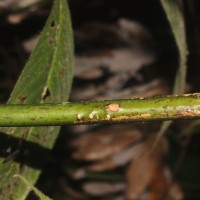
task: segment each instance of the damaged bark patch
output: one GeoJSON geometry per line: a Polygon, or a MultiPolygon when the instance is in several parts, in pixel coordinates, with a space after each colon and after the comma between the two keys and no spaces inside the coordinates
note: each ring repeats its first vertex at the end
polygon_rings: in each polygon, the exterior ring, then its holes
{"type": "Polygon", "coordinates": [[[111,104],[107,106],[106,105],[106,110],[112,112],[118,112],[120,108],[119,104],[111,104]]]}
{"type": "Polygon", "coordinates": [[[200,110],[197,110],[190,109],[186,110],[179,112],[176,113],[176,116],[180,116],[187,117],[198,116],[196,117],[200,116],[200,110]]]}
{"type": "Polygon", "coordinates": [[[149,117],[152,115],[148,113],[144,113],[144,114],[135,115],[131,116],[121,116],[112,118],[112,121],[129,120],[134,119],[139,119],[144,118],[144,119],[149,117]]]}

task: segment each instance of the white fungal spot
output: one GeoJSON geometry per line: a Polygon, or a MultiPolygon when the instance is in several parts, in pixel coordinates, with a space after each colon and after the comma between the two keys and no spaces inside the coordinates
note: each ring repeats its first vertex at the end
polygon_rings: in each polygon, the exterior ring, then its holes
{"type": "Polygon", "coordinates": [[[80,121],[81,120],[83,116],[82,114],[78,114],[77,117],[80,121]]]}
{"type": "Polygon", "coordinates": [[[94,117],[95,112],[91,112],[89,115],[89,119],[93,119],[94,117]]]}
{"type": "Polygon", "coordinates": [[[90,119],[93,119],[93,113],[90,113],[89,116],[90,119]]]}
{"type": "Polygon", "coordinates": [[[96,119],[98,119],[100,117],[98,116],[96,111],[92,111],[89,115],[89,119],[94,119],[94,118],[96,114],[96,119]]]}
{"type": "Polygon", "coordinates": [[[111,116],[108,114],[107,116],[106,114],[106,119],[109,120],[110,120],[111,116]]]}

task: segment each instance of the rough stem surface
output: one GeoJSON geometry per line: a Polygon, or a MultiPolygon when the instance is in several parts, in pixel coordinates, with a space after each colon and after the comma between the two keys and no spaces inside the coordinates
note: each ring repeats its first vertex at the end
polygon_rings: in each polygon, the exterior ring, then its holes
{"type": "Polygon", "coordinates": [[[194,94],[189,94],[177,96],[172,96],[148,98],[143,98],[127,100],[115,100],[95,101],[77,102],[73,103],[51,104],[27,105],[0,105],[0,126],[40,126],[76,124],[113,123],[141,121],[161,120],[182,119],[189,119],[200,118],[200,96],[199,92],[194,94]]]}

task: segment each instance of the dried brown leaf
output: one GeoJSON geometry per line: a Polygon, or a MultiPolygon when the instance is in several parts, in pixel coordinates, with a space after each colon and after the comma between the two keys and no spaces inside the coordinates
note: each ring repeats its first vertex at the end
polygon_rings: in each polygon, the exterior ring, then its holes
{"type": "Polygon", "coordinates": [[[90,85],[84,88],[75,88],[72,94],[72,98],[77,100],[81,100],[86,99],[84,100],[96,99],[100,100],[109,99],[125,99],[143,97],[155,96],[159,96],[169,94],[171,93],[169,85],[164,80],[160,79],[156,79],[152,81],[144,84],[143,84],[127,88],[123,88],[123,90],[114,90],[112,91],[108,90],[107,82],[103,84],[98,86],[98,87],[94,85],[90,85]]]}
{"type": "Polygon", "coordinates": [[[140,199],[141,196],[144,192],[150,183],[153,176],[153,171],[158,169],[156,165],[149,156],[143,156],[138,159],[133,161],[129,167],[128,171],[127,172],[127,176],[128,184],[126,194],[126,198],[130,200],[133,200],[140,199]]]}
{"type": "Polygon", "coordinates": [[[178,184],[173,182],[171,175],[171,174],[168,168],[160,168],[154,175],[151,183],[148,189],[148,191],[143,194],[141,199],[146,200],[182,200],[184,199],[184,195],[183,192],[178,184]]]}
{"type": "Polygon", "coordinates": [[[120,126],[110,127],[104,127],[100,129],[99,130],[99,131],[94,134],[89,134],[85,136],[79,137],[74,140],[71,142],[71,146],[74,147],[79,148],[73,153],[72,157],[76,159],[89,160],[99,160],[113,155],[119,152],[141,138],[141,132],[137,129],[135,128],[131,125],[118,125],[120,126]]]}
{"type": "Polygon", "coordinates": [[[143,84],[132,87],[126,88],[119,92],[120,91],[113,91],[111,96],[109,92],[101,96],[97,98],[101,100],[106,99],[125,99],[142,97],[159,96],[170,94],[170,87],[164,80],[158,79],[153,80],[153,81],[143,84]]]}
{"type": "Polygon", "coordinates": [[[168,198],[165,199],[167,200],[171,200],[169,199],[178,200],[183,200],[184,198],[184,194],[181,188],[177,183],[173,183],[170,187],[168,194],[168,198]]]}
{"type": "Polygon", "coordinates": [[[100,69],[103,67],[114,73],[118,73],[119,72],[123,73],[129,71],[128,76],[135,74],[138,70],[144,66],[152,63],[155,59],[155,55],[151,49],[151,51],[145,46],[149,46],[152,41],[151,34],[143,25],[131,20],[125,19],[119,19],[118,23],[112,24],[101,23],[95,22],[91,22],[83,26],[81,30],[77,30],[75,33],[77,44],[79,46],[86,44],[94,48],[92,48],[83,52],[76,56],[75,63],[75,76],[81,78],[95,78],[87,75],[90,71],[95,70],[98,76],[102,74],[100,69]],[[102,47],[98,48],[96,44],[102,44],[102,47]]]}
{"type": "Polygon", "coordinates": [[[168,192],[168,190],[172,182],[172,178],[169,169],[165,168],[161,165],[160,168],[159,168],[155,171],[154,172],[153,176],[151,180],[151,183],[149,187],[149,191],[146,196],[148,196],[147,200],[163,200],[166,196],[168,192]]]}
{"type": "Polygon", "coordinates": [[[59,181],[62,189],[66,194],[71,196],[72,197],[77,200],[84,200],[88,199],[88,196],[82,192],[78,191],[76,190],[78,189],[75,189],[69,186],[69,184],[63,179],[62,179],[59,181]]]}
{"type": "Polygon", "coordinates": [[[1,1],[0,4],[0,8],[2,9],[13,10],[22,9],[27,7],[32,6],[36,4],[42,0],[3,0],[5,1],[1,1]]]}
{"type": "MultiPolygon", "coordinates": [[[[82,66],[81,74],[78,74],[80,70],[75,70],[75,75],[79,76],[80,78],[84,78],[86,73],[89,73],[90,71],[94,71],[94,68],[99,68],[99,72],[101,69],[101,67],[107,67],[110,71],[115,73],[118,72],[124,72],[128,71],[132,73],[129,75],[133,75],[143,66],[145,66],[150,64],[155,61],[155,57],[150,54],[143,52],[139,50],[138,49],[134,51],[134,49],[130,48],[122,48],[120,49],[106,49],[107,54],[99,56],[97,50],[96,54],[96,56],[89,57],[83,56],[77,56],[75,60],[75,64],[76,68],[75,69],[81,68],[82,66]]],[[[94,49],[92,53],[95,53],[94,49]]]]}
{"type": "Polygon", "coordinates": [[[139,155],[136,160],[134,156],[134,158],[129,167],[126,174],[128,184],[126,192],[126,198],[130,200],[134,200],[142,198],[141,197],[152,182],[156,174],[156,178],[159,174],[157,173],[161,170],[162,172],[163,162],[163,158],[166,152],[167,147],[165,139],[163,137],[162,139],[158,145],[154,148],[152,148],[153,144],[156,137],[157,136],[153,135],[149,136],[147,140],[140,144],[140,152],[137,154],[139,155]]]}
{"type": "Polygon", "coordinates": [[[24,44],[22,44],[24,49],[29,53],[32,52],[32,51],[34,48],[38,40],[39,36],[37,35],[32,36],[34,37],[29,38],[22,43],[24,44]]]}
{"type": "Polygon", "coordinates": [[[92,171],[102,171],[114,169],[114,168],[125,165],[128,162],[132,159],[136,158],[140,152],[141,151],[140,148],[142,148],[138,145],[134,145],[125,149],[114,155],[104,159],[89,166],[85,169],[92,171]]]}
{"type": "Polygon", "coordinates": [[[91,171],[104,171],[113,169],[117,166],[116,163],[115,164],[112,158],[113,157],[108,157],[110,158],[106,158],[98,162],[94,162],[96,163],[89,165],[90,166],[86,167],[86,170],[91,171]]]}
{"type": "Polygon", "coordinates": [[[28,16],[27,15],[26,13],[18,13],[14,14],[10,14],[7,18],[7,21],[11,24],[18,24],[24,19],[28,16]]]}
{"type": "Polygon", "coordinates": [[[107,195],[105,194],[110,194],[122,191],[125,189],[125,184],[123,183],[113,183],[113,184],[105,182],[88,182],[83,185],[83,190],[87,193],[91,195],[98,196],[107,195]]]}

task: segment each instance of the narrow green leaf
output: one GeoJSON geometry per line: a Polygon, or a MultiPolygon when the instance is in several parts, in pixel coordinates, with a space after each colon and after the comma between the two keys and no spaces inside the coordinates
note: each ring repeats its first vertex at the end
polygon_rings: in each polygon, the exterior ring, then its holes
{"type": "MultiPolygon", "coordinates": [[[[175,39],[176,44],[177,44],[179,55],[179,66],[177,70],[174,86],[173,90],[173,94],[180,94],[184,93],[185,85],[186,81],[187,65],[187,58],[188,52],[186,38],[186,32],[185,27],[184,16],[183,1],[181,0],[161,0],[161,3],[163,8],[165,12],[175,39]]],[[[164,122],[162,125],[158,135],[159,135],[157,141],[162,136],[172,123],[171,121],[167,122],[164,122]]]]}
{"type": "MultiPolygon", "coordinates": [[[[26,65],[14,89],[8,102],[8,104],[30,104],[50,102],[57,103],[68,100],[68,97],[71,89],[73,69],[73,41],[70,16],[66,0],[55,0],[51,13],[41,34],[37,45],[26,65]]],[[[0,200],[6,200],[10,199],[17,200],[21,200],[25,199],[30,190],[22,183],[13,178],[13,174],[19,174],[26,178],[30,183],[34,184],[37,180],[45,160],[44,153],[51,149],[59,132],[59,127],[42,127],[38,128],[0,128],[0,139],[8,137],[7,138],[4,149],[0,147],[0,152],[4,150],[4,154],[9,154],[7,158],[0,156],[0,200]],[[14,156],[15,161],[11,160],[7,161],[14,156]],[[15,141],[15,144],[14,144],[10,141],[15,141]],[[19,155],[15,153],[19,151],[19,155]]]]}
{"type": "Polygon", "coordinates": [[[184,93],[186,79],[187,61],[188,50],[187,48],[186,35],[184,19],[183,0],[172,0],[174,1],[168,0],[161,0],[161,3],[166,14],[167,18],[169,22],[178,48],[179,54],[179,67],[177,71],[176,79],[175,81],[173,94],[179,94],[184,93]]]}

